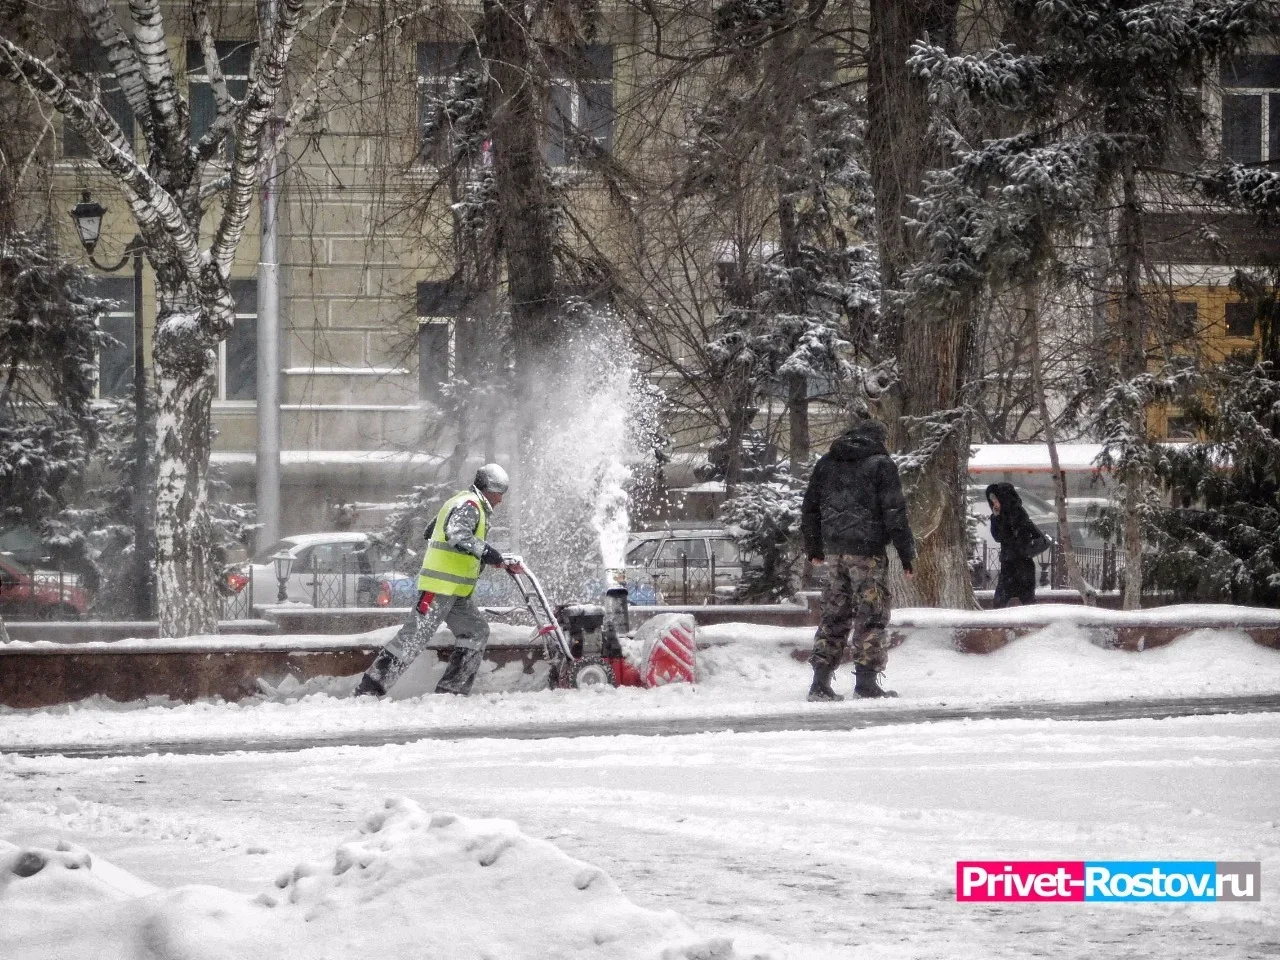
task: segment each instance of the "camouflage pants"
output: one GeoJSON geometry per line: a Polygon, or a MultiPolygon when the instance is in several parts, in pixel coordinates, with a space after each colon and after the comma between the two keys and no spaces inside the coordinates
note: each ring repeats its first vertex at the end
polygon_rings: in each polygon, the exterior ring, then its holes
{"type": "Polygon", "coordinates": [[[385,690],[389,689],[424,649],[442,624],[448,626],[455,638],[453,659],[459,660],[459,666],[441,678],[437,692],[468,693],[482,662],[490,631],[489,625],[471,598],[442,595],[420,594],[418,603],[398,633],[384,648],[366,672],[385,690]]]}
{"type": "Polygon", "coordinates": [[[852,657],[855,663],[881,671],[887,664],[887,626],[891,607],[887,579],[888,564],[886,558],[855,555],[840,555],[827,558],[828,577],[822,598],[822,618],[815,639],[811,663],[837,666],[841,661],[852,631],[852,657]]]}

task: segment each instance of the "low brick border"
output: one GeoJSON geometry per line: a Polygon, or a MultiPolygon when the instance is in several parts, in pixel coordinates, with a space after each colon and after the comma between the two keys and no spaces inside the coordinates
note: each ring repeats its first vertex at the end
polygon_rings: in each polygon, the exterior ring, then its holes
{"type": "MultiPolygon", "coordinates": [[[[350,676],[365,669],[379,649],[378,643],[335,637],[330,644],[302,644],[277,635],[221,647],[176,641],[147,645],[96,643],[88,647],[73,643],[0,645],[0,705],[16,708],[41,707],[74,702],[97,694],[122,703],[151,696],[164,696],[187,702],[214,696],[233,701],[260,693],[259,678],[275,687],[290,677],[300,682],[320,676],[350,676]]],[[[970,654],[986,654],[1000,649],[1019,638],[1055,625],[1084,633],[1100,646],[1137,652],[1163,646],[1199,629],[1228,629],[1243,632],[1261,645],[1280,650],[1280,619],[1259,617],[1253,623],[1191,620],[1174,625],[1153,615],[1146,624],[1140,612],[1121,625],[1097,625],[1049,617],[1038,621],[956,614],[961,623],[952,627],[938,621],[946,615],[936,614],[915,622],[909,614],[890,626],[890,643],[895,646],[922,632],[948,631],[957,649],[970,654]]],[[[693,613],[700,624],[743,622],[790,627],[811,626],[816,612],[812,604],[769,609],[717,606],[687,608],[637,608],[649,614],[679,610],[693,613]]],[[[543,657],[541,648],[522,643],[491,643],[485,657],[496,663],[520,662],[527,669],[543,657]]],[[[808,660],[810,649],[794,646],[787,652],[797,660],[808,660]]],[[[394,624],[401,621],[404,611],[379,611],[394,624]]],[[[438,657],[447,657],[447,647],[435,647],[438,657]]],[[[133,631],[136,625],[119,625],[133,631]]]]}

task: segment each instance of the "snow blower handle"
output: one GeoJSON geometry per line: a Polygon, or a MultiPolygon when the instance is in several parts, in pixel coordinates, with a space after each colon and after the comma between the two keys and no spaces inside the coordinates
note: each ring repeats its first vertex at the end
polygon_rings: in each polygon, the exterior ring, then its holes
{"type": "Polygon", "coordinates": [[[505,569],[514,574],[526,572],[524,567],[522,555],[512,554],[503,554],[501,566],[505,569]]]}

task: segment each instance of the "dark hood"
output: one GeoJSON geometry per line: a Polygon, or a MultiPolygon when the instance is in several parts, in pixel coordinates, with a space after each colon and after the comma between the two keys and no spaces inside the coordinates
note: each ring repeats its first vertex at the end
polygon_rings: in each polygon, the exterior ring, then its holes
{"type": "Polygon", "coordinates": [[[989,503],[993,496],[999,501],[1003,510],[1020,509],[1023,505],[1019,494],[1014,486],[1008,482],[998,482],[989,485],[986,489],[986,497],[989,503]]]}
{"type": "Polygon", "coordinates": [[[874,420],[864,420],[852,427],[834,441],[830,451],[832,457],[839,460],[856,461],[875,455],[888,455],[886,444],[887,430],[883,424],[874,420]]]}

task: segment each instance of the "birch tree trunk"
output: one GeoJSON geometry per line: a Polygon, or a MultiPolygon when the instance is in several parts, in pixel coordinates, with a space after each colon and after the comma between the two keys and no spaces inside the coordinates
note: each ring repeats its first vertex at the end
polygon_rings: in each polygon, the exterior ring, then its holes
{"type": "MultiPolygon", "coordinates": [[[[54,69],[59,58],[39,56],[0,35],[0,79],[51,107],[81,136],[102,174],[115,183],[134,218],[156,277],[158,301],[153,360],[157,391],[156,567],[158,616],[161,636],[175,637],[216,632],[217,612],[207,485],[216,346],[231,332],[235,313],[227,279],[251,212],[263,163],[281,149],[357,52],[426,10],[419,7],[337,47],[345,4],[334,9],[334,20],[320,25],[314,72],[300,81],[284,122],[274,131],[265,130],[285,83],[294,43],[305,26],[318,24],[320,16],[304,21],[305,0],[278,0],[273,18],[260,22],[251,80],[241,101],[230,97],[217,56],[210,0],[195,0],[175,13],[156,0],[131,0],[127,5],[101,0],[76,0],[72,6],[113,69],[147,149],[140,156],[95,95],[54,69]],[[170,52],[173,42],[165,17],[189,17],[190,38],[199,40],[217,104],[217,116],[199,141],[192,143],[189,108],[170,52]],[[219,201],[208,246],[202,249],[201,225],[206,203],[216,194],[219,201]],[[230,155],[223,149],[229,138],[236,144],[230,155]]],[[[56,50],[64,36],[51,34],[42,39],[56,50]]]]}
{"type": "Polygon", "coordinates": [[[219,610],[211,551],[215,542],[207,497],[207,479],[210,455],[212,402],[216,391],[216,340],[210,343],[177,334],[199,321],[196,307],[182,305],[175,289],[158,284],[158,322],[154,358],[157,392],[156,430],[158,458],[156,484],[156,588],[162,636],[176,637],[216,633],[219,610]]]}
{"type": "Polygon", "coordinates": [[[1071,585],[1079,592],[1084,606],[1096,605],[1097,590],[1083,579],[1075,553],[1071,548],[1066,509],[1067,490],[1065,474],[1061,468],[1054,428],[1044,384],[1042,357],[1039,340],[1038,318],[1039,306],[1038,283],[1027,283],[1023,291],[1028,330],[1031,369],[1040,417],[1051,462],[1051,473],[1055,487],[1055,502],[1058,536],[1071,585]]]}

